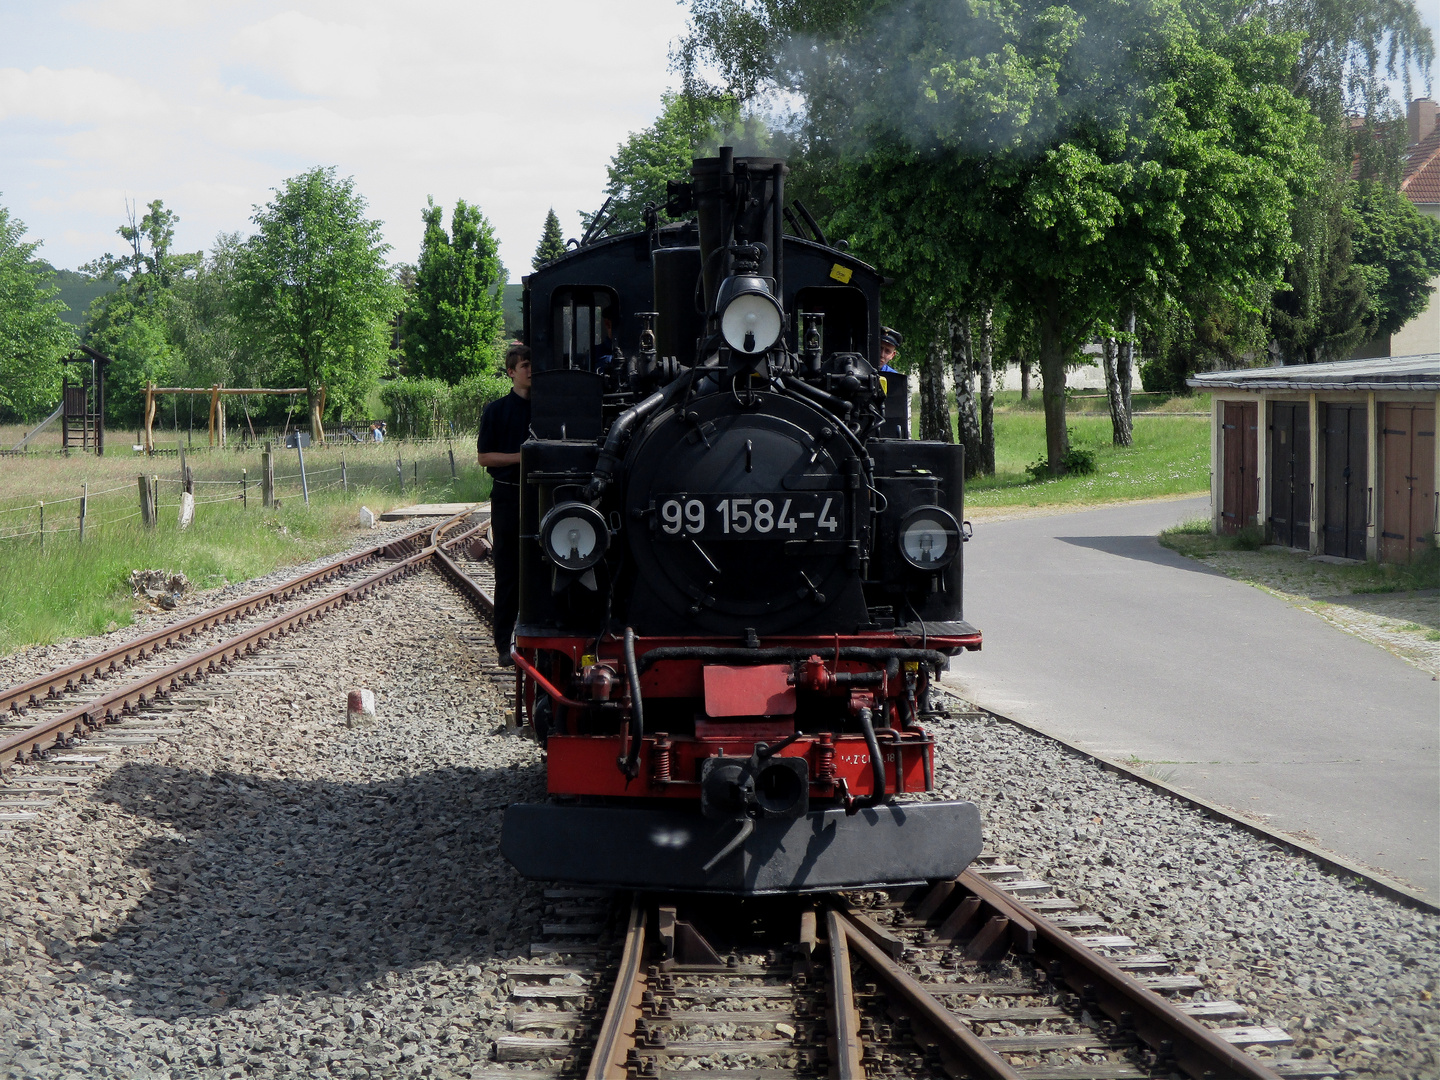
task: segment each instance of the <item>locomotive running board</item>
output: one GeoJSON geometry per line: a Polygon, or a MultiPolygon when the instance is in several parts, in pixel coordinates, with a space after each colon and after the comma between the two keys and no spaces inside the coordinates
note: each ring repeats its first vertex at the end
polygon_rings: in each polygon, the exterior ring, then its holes
{"type": "Polygon", "coordinates": [[[751,895],[899,885],[954,878],[983,850],[978,806],[968,801],[894,803],[847,815],[842,809],[817,810],[797,820],[760,820],[743,844],[706,873],[702,868],[734,841],[740,824],[663,810],[516,803],[506,810],[500,845],[506,859],[526,878],[628,888],[751,895]]]}

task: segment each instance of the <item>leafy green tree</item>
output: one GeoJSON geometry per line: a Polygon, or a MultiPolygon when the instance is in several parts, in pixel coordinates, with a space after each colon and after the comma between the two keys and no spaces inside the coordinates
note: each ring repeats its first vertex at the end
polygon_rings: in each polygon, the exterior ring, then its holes
{"type": "Polygon", "coordinates": [[[264,386],[268,357],[260,350],[248,347],[234,309],[235,265],[243,242],[239,232],[218,233],[208,254],[204,256],[194,275],[177,283],[165,312],[169,338],[177,351],[176,377],[186,385],[201,386],[223,383],[232,386],[264,386]]]}
{"type": "Polygon", "coordinates": [[[146,382],[167,383],[180,374],[181,355],[171,340],[169,322],[176,289],[193,280],[202,260],[202,254],[173,251],[175,226],[180,218],[160,200],[152,200],[138,219],[135,204],[126,203],[127,222],[115,230],[130,246],[130,252],[117,257],[108,252],[80,269],[117,287],[94,300],[86,314],[83,335],[85,342],[113,359],[107,371],[106,418],[116,423],[133,423],[140,417],[146,382]]]}
{"type": "Polygon", "coordinates": [[[458,199],[448,235],[443,227],[443,210],[431,200],[422,214],[426,227],[409,306],[403,319],[401,341],[411,374],[440,379],[453,385],[470,375],[495,371],[499,366],[504,327],[503,301],[506,276],[492,227],[478,208],[458,199]]]}
{"type": "Polygon", "coordinates": [[[1069,451],[1064,394],[1066,362],[1135,295],[1204,281],[1228,296],[1249,297],[1258,284],[1276,285],[1290,251],[1289,211],[1318,168],[1306,106],[1286,89],[1295,61],[1295,40],[1268,35],[1257,21],[1206,44],[1169,0],[1143,0],[1120,9],[1096,0],[1036,9],[1013,4],[968,7],[923,0],[917,3],[876,5],[872,14],[838,2],[826,10],[843,14],[817,43],[812,27],[782,26],[793,42],[803,33],[814,47],[792,50],[788,77],[805,102],[811,142],[824,140],[834,154],[832,225],[898,281],[895,309],[921,341],[935,340],[945,313],[965,301],[1029,312],[1037,328],[1047,425],[1047,457],[1052,474],[1064,471],[1069,451]]]}
{"type": "Polygon", "coordinates": [[[385,262],[389,247],[381,238],[381,222],[366,218],[367,202],[356,192],[353,178],[337,179],[334,168],[317,167],[287,180],[265,207],[257,207],[252,219],[258,230],[238,252],[235,269],[236,312],[243,327],[276,357],[285,376],[299,378],[307,388],[312,435],[318,442],[323,436],[322,401],[338,402],[348,409],[360,409],[386,359],[390,343],[392,314],[399,309],[402,295],[385,262]]]}
{"type": "MultiPolygon", "coordinates": [[[[613,234],[643,228],[645,204],[653,204],[660,210],[660,220],[666,220],[667,182],[687,179],[693,158],[713,153],[724,143],[736,145],[746,152],[763,153],[768,145],[768,131],[759,121],[743,118],[738,100],[731,94],[678,94],[671,92],[662,97],[662,111],[653,125],[632,134],[619,146],[609,165],[605,196],[611,200],[606,212],[613,234]]],[[[581,213],[587,227],[592,223],[592,215],[581,213]]]]}
{"type": "Polygon", "coordinates": [[[563,256],[567,250],[558,217],[552,207],[548,212],[543,227],[542,235],[532,260],[532,269],[538,269],[546,263],[563,256]]]}
{"type": "Polygon", "coordinates": [[[1433,289],[1430,283],[1440,272],[1440,222],[1419,212],[1405,195],[1383,182],[1362,181],[1354,186],[1348,208],[1355,224],[1350,240],[1356,266],[1365,283],[1371,315],[1367,326],[1370,335],[1392,334],[1427,308],[1433,289]]]}
{"type": "Polygon", "coordinates": [[[66,307],[55,298],[57,291],[49,265],[33,259],[40,242],[21,240],[27,230],[21,221],[11,217],[8,209],[0,205],[0,414],[26,421],[42,416],[57,403],[61,378],[59,360],[73,348],[77,340],[73,329],[61,318],[66,307]]]}

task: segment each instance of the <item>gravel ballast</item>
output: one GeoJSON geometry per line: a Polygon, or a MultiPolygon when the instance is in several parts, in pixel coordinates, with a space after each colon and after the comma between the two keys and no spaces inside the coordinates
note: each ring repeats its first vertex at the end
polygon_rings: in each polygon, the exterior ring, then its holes
{"type": "MultiPolygon", "coordinates": [[[[941,794],[974,800],[980,807],[987,845],[1132,937],[1173,959],[1177,970],[1202,977],[1209,997],[1243,1002],[1263,1022],[1286,1028],[1296,1041],[1294,1056],[1330,1059],[1344,1075],[1405,1078],[1440,1077],[1440,917],[1404,907],[1330,873],[1302,856],[1109,770],[1037,733],[998,719],[960,717],[931,724],[938,742],[936,784],[941,794]]],[[[952,712],[970,708],[949,696],[952,712]]]]}
{"type": "MultiPolygon", "coordinates": [[[[184,732],[117,754],[31,823],[0,828],[0,1077],[454,1077],[494,1071],[493,1040],[505,1033],[503,966],[538,936],[543,887],[520,880],[497,853],[501,814],[507,803],[544,797],[541,755],[532,742],[496,733],[508,700],[484,669],[494,661],[487,627],[440,575],[429,569],[388,586],[183,693],[161,722],[184,732]],[[373,688],[379,711],[374,724],[348,726],[346,690],[373,688]]],[[[1440,919],[1382,899],[1278,847],[1002,720],[954,719],[936,721],[938,793],[980,803],[989,847],[1206,982],[1205,996],[1245,1002],[1258,1022],[1282,1025],[1297,1039],[1295,1054],[1333,1060],[1346,1076],[1440,1077],[1440,919]]]]}
{"type": "Polygon", "coordinates": [[[0,1077],[321,1075],[336,1076],[462,1075],[489,1052],[499,992],[499,962],[530,940],[540,913],[540,887],[520,880],[498,855],[498,832],[503,806],[544,792],[539,751],[530,741],[494,735],[505,703],[479,665],[491,660],[488,632],[468,604],[432,570],[391,585],[178,697],[215,702],[167,714],[185,731],[150,747],[125,751],[118,765],[96,774],[28,827],[2,833],[0,969],[0,1077]],[[379,716],[371,727],[347,727],[346,690],[356,685],[376,690],[379,716]]]}

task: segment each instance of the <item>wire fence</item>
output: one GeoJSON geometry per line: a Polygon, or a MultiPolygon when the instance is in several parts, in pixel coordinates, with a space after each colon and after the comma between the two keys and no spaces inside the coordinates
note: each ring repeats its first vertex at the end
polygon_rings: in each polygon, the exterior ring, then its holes
{"type": "Polygon", "coordinates": [[[189,491],[194,508],[238,505],[241,511],[292,505],[300,498],[307,504],[316,496],[332,496],[337,492],[377,492],[392,496],[441,490],[459,481],[454,445],[448,440],[418,440],[397,446],[394,461],[367,453],[362,460],[333,462],[333,450],[324,453],[324,468],[315,468],[296,451],[277,450],[272,457],[272,474],[267,484],[263,469],[239,468],[230,478],[216,477],[216,457],[202,459],[209,477],[195,477],[188,461],[183,465],[184,476],[139,475],[132,481],[91,490],[84,484],[79,494],[63,494],[0,508],[0,544],[38,543],[43,551],[48,538],[75,536],[82,542],[90,535],[142,519],[149,526],[172,527],[180,518],[184,492],[189,491]],[[296,471],[274,472],[273,465],[281,455],[295,455],[288,463],[296,471]],[[446,447],[442,455],[433,452],[436,447],[446,447]]]}

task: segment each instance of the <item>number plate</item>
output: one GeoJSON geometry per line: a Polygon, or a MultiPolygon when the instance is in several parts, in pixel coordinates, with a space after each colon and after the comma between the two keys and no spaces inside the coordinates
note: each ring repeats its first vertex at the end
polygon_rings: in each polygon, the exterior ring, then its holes
{"type": "Polygon", "coordinates": [[[655,535],[662,539],[766,538],[783,540],[840,539],[844,536],[841,492],[824,491],[748,495],[671,493],[656,498],[655,535]]]}

